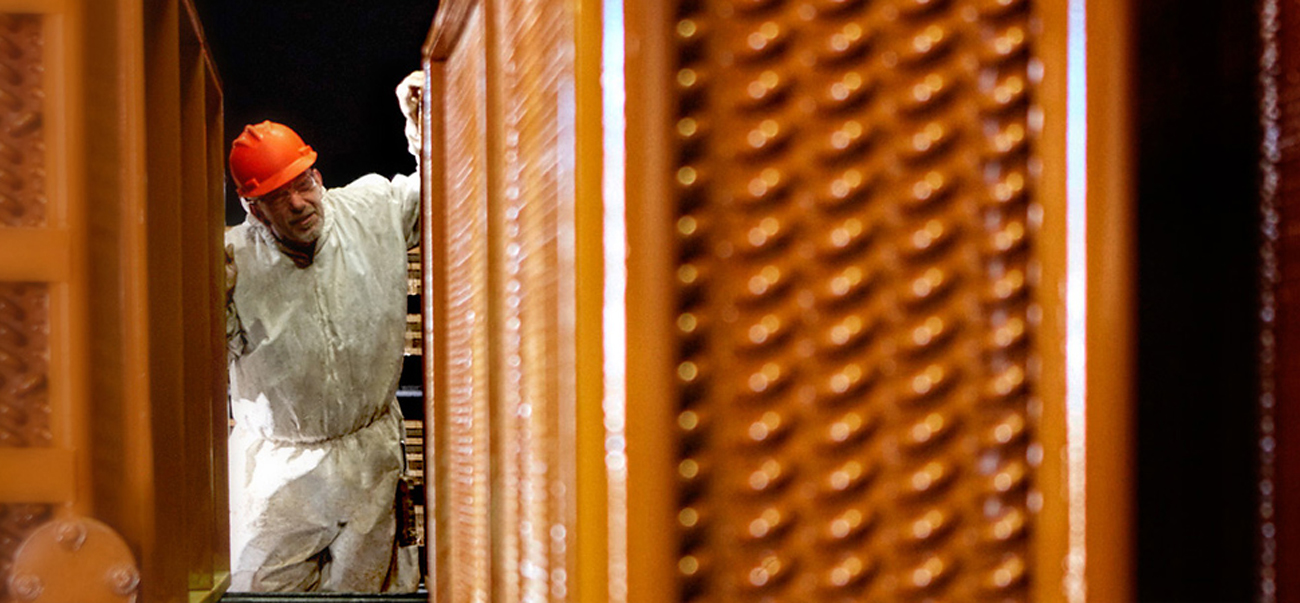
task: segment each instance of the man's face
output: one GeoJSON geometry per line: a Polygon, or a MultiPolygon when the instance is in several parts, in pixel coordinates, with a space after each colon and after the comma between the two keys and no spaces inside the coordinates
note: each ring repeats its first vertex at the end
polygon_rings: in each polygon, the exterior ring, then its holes
{"type": "Polygon", "coordinates": [[[323,211],[321,200],[323,194],[318,171],[314,169],[309,169],[294,179],[271,192],[258,198],[249,199],[251,211],[270,227],[274,235],[283,241],[299,245],[309,245],[319,237],[323,220],[323,211]]]}

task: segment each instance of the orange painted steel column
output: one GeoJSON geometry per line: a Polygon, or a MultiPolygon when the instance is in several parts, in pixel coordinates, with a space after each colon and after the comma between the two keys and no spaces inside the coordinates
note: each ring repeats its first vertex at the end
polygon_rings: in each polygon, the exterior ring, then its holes
{"type": "Polygon", "coordinates": [[[666,200],[673,199],[671,154],[666,152],[673,127],[671,90],[674,73],[670,35],[673,25],[673,2],[626,2],[626,139],[627,273],[627,373],[626,428],[627,450],[627,601],[634,603],[664,603],[678,600],[677,540],[672,535],[676,528],[677,485],[673,482],[675,447],[673,434],[674,410],[673,350],[662,342],[673,329],[675,299],[668,292],[673,281],[673,205],[666,200]]]}
{"type": "Polygon", "coordinates": [[[49,369],[37,379],[16,379],[14,373],[0,375],[0,413],[6,417],[0,441],[24,435],[23,451],[0,453],[0,472],[23,487],[0,494],[6,536],[11,545],[47,518],[55,521],[32,534],[13,555],[16,595],[59,597],[62,590],[100,601],[141,595],[149,600],[219,595],[225,563],[224,474],[214,466],[212,453],[224,439],[224,341],[215,319],[221,210],[222,165],[207,156],[220,147],[220,89],[191,7],[182,0],[129,1],[91,2],[0,2],[8,60],[35,62],[42,68],[3,72],[41,74],[41,83],[8,77],[1,86],[9,107],[40,98],[40,106],[19,106],[3,129],[4,156],[29,182],[7,180],[0,237],[0,281],[44,281],[4,292],[8,318],[32,323],[6,340],[5,370],[33,372],[40,357],[49,369]],[[61,539],[67,560],[48,566],[40,548],[61,539]],[[192,231],[183,231],[181,213],[187,214],[192,231]],[[149,355],[149,348],[176,352],[149,355]],[[43,503],[13,507],[12,502],[43,503]]]}
{"type": "MultiPolygon", "coordinates": [[[[1043,401],[1038,437],[1045,459],[1055,460],[1050,469],[1038,472],[1039,489],[1042,493],[1042,505],[1037,518],[1046,529],[1040,530],[1031,545],[1040,573],[1032,588],[1033,600],[1078,603],[1067,595],[1067,559],[1071,551],[1069,533],[1070,507],[1067,418],[1067,334],[1068,316],[1066,311],[1068,239],[1067,151],[1068,97],[1071,82],[1068,3],[1038,3],[1035,7],[1043,22],[1042,36],[1037,40],[1036,50],[1042,61],[1043,72],[1037,102],[1042,112],[1042,125],[1038,137],[1042,166],[1041,182],[1037,192],[1042,211],[1039,250],[1046,260],[1041,265],[1041,284],[1035,291],[1037,302],[1042,311],[1035,344],[1040,350],[1042,360],[1039,385],[1043,401]]],[[[1075,505],[1076,512],[1084,507],[1075,505]]]]}
{"type": "MultiPolygon", "coordinates": [[[[573,19],[570,26],[574,54],[571,77],[575,95],[573,137],[573,211],[574,363],[573,452],[570,458],[574,466],[571,481],[576,487],[570,524],[576,527],[568,565],[577,571],[569,579],[570,601],[620,601],[618,578],[616,564],[625,563],[626,550],[617,547],[618,537],[611,541],[611,533],[625,529],[626,509],[616,509],[619,484],[608,484],[618,476],[618,455],[611,439],[621,440],[617,423],[623,420],[620,412],[608,406],[622,404],[616,397],[624,384],[610,381],[618,376],[606,374],[607,352],[620,353],[606,348],[605,311],[621,311],[610,307],[604,280],[608,255],[613,262],[623,262],[623,245],[607,248],[605,226],[609,210],[604,200],[606,152],[621,153],[622,149],[604,148],[605,128],[620,126],[604,122],[604,87],[616,85],[605,72],[603,44],[606,29],[604,8],[599,0],[569,0],[566,4],[573,19]]],[[[609,186],[622,187],[620,181],[609,186]]]]}
{"type": "MultiPolygon", "coordinates": [[[[213,496],[213,522],[208,533],[214,574],[214,587],[211,592],[218,594],[224,589],[223,581],[228,578],[230,566],[229,535],[228,454],[226,442],[229,426],[227,405],[228,379],[224,320],[220,318],[209,323],[210,373],[208,377],[208,394],[202,399],[207,403],[212,446],[211,455],[212,474],[210,480],[213,496]]],[[[225,219],[225,157],[223,92],[218,73],[211,61],[211,54],[205,50],[203,54],[205,66],[205,116],[207,152],[207,178],[209,203],[208,208],[206,240],[219,247],[224,243],[225,219]]],[[[210,261],[208,266],[209,278],[214,290],[209,297],[211,317],[224,317],[224,262],[210,261]]],[[[211,259],[225,256],[213,249],[211,259]]],[[[196,412],[203,410],[196,405],[196,412]]]]}
{"type": "Polygon", "coordinates": [[[448,475],[447,455],[443,452],[447,439],[446,330],[444,321],[437,319],[445,313],[446,279],[445,212],[442,205],[445,194],[443,175],[445,168],[444,148],[443,63],[432,61],[431,54],[434,39],[431,35],[424,48],[423,68],[426,75],[426,85],[421,100],[421,130],[423,134],[421,156],[422,201],[421,218],[422,329],[425,403],[424,449],[426,517],[425,536],[427,551],[426,586],[432,602],[451,601],[450,587],[449,491],[441,486],[441,476],[448,475]]]}
{"type": "Polygon", "coordinates": [[[213,479],[215,463],[225,464],[225,457],[214,457],[213,406],[225,407],[225,391],[218,398],[212,388],[212,374],[225,368],[224,354],[213,357],[213,330],[189,327],[219,325],[218,316],[224,318],[224,308],[212,303],[218,298],[211,267],[218,265],[218,239],[213,239],[210,198],[206,103],[207,97],[207,74],[193,15],[188,12],[180,16],[179,31],[181,98],[181,195],[180,254],[182,269],[183,397],[186,405],[180,437],[186,462],[184,489],[187,506],[183,531],[186,548],[184,559],[188,570],[188,583],[191,590],[211,589],[214,585],[213,527],[216,523],[216,489],[225,490],[225,483],[216,484],[213,479]]]}
{"type": "Polygon", "coordinates": [[[1087,344],[1088,438],[1087,501],[1088,525],[1086,529],[1088,601],[1134,601],[1136,587],[1134,503],[1136,488],[1136,329],[1136,136],[1133,130],[1135,107],[1131,4],[1120,0],[1093,0],[1086,3],[1088,24],[1087,167],[1088,202],[1087,221],[1088,303],[1087,344]]]}
{"type": "Polygon", "coordinates": [[[150,537],[142,544],[141,561],[145,596],[158,599],[175,590],[177,583],[189,584],[185,543],[169,551],[170,535],[183,534],[186,503],[185,481],[187,458],[184,440],[184,343],[182,237],[182,128],[179,25],[182,11],[179,3],[166,0],[145,0],[143,15],[143,30],[146,45],[144,78],[146,111],[145,162],[145,196],[140,207],[144,217],[141,259],[147,270],[132,277],[139,280],[148,319],[135,327],[147,341],[142,348],[142,368],[148,380],[147,389],[130,392],[149,406],[143,423],[150,460],[144,473],[151,482],[145,490],[146,532],[150,537]]]}
{"type": "Polygon", "coordinates": [[[0,309],[0,475],[0,527],[5,537],[0,548],[0,597],[22,594],[9,592],[9,578],[18,578],[15,589],[38,583],[42,576],[9,575],[19,556],[19,544],[52,518],[74,517],[89,510],[87,456],[81,445],[87,425],[86,336],[85,198],[80,173],[83,169],[82,112],[77,101],[83,71],[79,33],[83,21],[81,8],[74,4],[0,3],[0,42],[6,50],[0,64],[7,76],[0,85],[5,120],[0,139],[0,309]]]}
{"type": "Polygon", "coordinates": [[[1041,333],[1043,398],[1042,443],[1047,458],[1061,458],[1059,470],[1042,472],[1043,524],[1056,527],[1040,535],[1036,547],[1045,575],[1035,588],[1041,600],[1090,601],[1132,601],[1135,591],[1133,500],[1136,495],[1133,431],[1135,395],[1134,287],[1136,278],[1133,144],[1131,140],[1130,24],[1128,10],[1123,2],[1038,3],[1044,26],[1038,48],[1044,71],[1040,104],[1042,108],[1042,170],[1043,254],[1055,260],[1043,262],[1040,298],[1044,313],[1041,333]],[[1071,372],[1083,380],[1068,384],[1071,372]],[[1080,300],[1083,316],[1074,315],[1080,300]],[[1084,295],[1070,298],[1072,289],[1084,295]]]}

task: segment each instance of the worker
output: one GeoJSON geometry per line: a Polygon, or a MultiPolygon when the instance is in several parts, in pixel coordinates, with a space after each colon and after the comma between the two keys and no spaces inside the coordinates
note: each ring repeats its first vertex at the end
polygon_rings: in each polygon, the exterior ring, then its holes
{"type": "MultiPolygon", "coordinates": [[[[230,171],[248,215],[245,222],[226,232],[227,330],[233,427],[229,441],[230,463],[232,592],[412,592],[419,586],[418,550],[398,545],[395,494],[404,471],[403,422],[395,394],[402,365],[408,294],[407,251],[418,242],[419,184],[416,175],[367,175],[342,188],[325,189],[315,163],[318,154],[287,126],[267,121],[246,127],[231,146],[230,171]]],[[[416,105],[423,78],[419,72],[409,75],[397,88],[411,152],[420,149],[416,105]]]]}

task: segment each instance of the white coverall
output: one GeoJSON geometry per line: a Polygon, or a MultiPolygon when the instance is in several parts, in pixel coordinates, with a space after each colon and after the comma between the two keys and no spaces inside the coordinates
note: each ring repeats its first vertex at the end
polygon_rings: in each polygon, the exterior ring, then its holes
{"type": "Polygon", "coordinates": [[[390,180],[371,174],[343,188],[326,190],[321,200],[323,221],[313,261],[301,269],[279,249],[269,228],[253,215],[225,235],[239,273],[228,318],[231,402],[235,425],[229,442],[232,537],[232,591],[400,592],[416,590],[419,576],[416,547],[396,548],[394,495],[404,466],[402,418],[395,395],[402,364],[408,288],[407,250],[418,242],[419,181],[415,176],[397,176],[390,180]]]}

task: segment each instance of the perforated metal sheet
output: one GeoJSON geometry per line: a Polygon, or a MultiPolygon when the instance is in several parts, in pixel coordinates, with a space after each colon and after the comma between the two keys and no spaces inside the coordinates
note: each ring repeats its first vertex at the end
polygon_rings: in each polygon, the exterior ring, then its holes
{"type": "Polygon", "coordinates": [[[691,0],[675,2],[676,205],[678,330],[680,597],[683,601],[1027,600],[1033,570],[1026,542],[1034,520],[1029,500],[1036,461],[1033,328],[1039,317],[1030,304],[1034,257],[1032,97],[1035,83],[1029,1],[691,0]]]}
{"type": "Polygon", "coordinates": [[[43,447],[52,445],[52,435],[50,431],[50,406],[48,394],[49,360],[49,294],[47,285],[40,283],[0,283],[0,447],[43,447]]]}
{"type": "Polygon", "coordinates": [[[0,14],[0,226],[40,227],[46,225],[47,203],[45,195],[44,86],[44,37],[42,16],[26,14],[0,14]]]}
{"type": "Polygon", "coordinates": [[[505,251],[498,269],[505,303],[500,304],[501,410],[495,432],[501,439],[502,552],[501,601],[569,601],[570,547],[575,530],[572,524],[573,471],[574,363],[574,113],[573,36],[567,2],[545,0],[504,3],[498,14],[500,81],[502,100],[502,243],[505,251]]]}
{"type": "Polygon", "coordinates": [[[446,184],[447,296],[446,304],[448,367],[448,453],[449,479],[444,485],[450,489],[450,548],[455,554],[451,574],[452,600],[469,602],[488,601],[491,585],[490,447],[489,346],[488,316],[489,312],[487,214],[488,198],[486,170],[487,161],[485,68],[486,54],[484,21],[481,6],[473,14],[460,41],[447,62],[445,131],[447,164],[446,184]]]}

